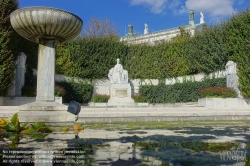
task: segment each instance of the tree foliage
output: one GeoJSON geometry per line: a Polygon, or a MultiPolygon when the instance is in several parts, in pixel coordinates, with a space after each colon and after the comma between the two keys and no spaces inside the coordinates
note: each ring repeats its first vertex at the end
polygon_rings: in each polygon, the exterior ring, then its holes
{"type": "Polygon", "coordinates": [[[104,37],[118,37],[118,33],[116,27],[116,25],[112,23],[109,19],[102,20],[94,16],[84,28],[84,35],[88,36],[89,37],[99,37],[97,38],[104,37]]]}
{"type": "Polygon", "coordinates": [[[250,98],[250,49],[250,9],[245,9],[247,10],[240,11],[239,13],[235,14],[230,18],[225,26],[224,31],[225,29],[225,34],[226,48],[229,56],[229,60],[232,60],[237,63],[237,73],[239,77],[239,88],[241,91],[243,96],[247,98],[250,98]]]}
{"type": "Polygon", "coordinates": [[[64,74],[68,76],[93,79],[96,78],[100,78],[107,77],[108,72],[110,68],[114,66],[118,57],[121,58],[121,63],[124,64],[127,51],[127,47],[116,38],[108,38],[110,37],[101,38],[83,37],[82,37],[64,44],[58,45],[57,48],[56,73],[60,74],[64,74]]]}
{"type": "Polygon", "coordinates": [[[15,56],[14,56],[17,52],[17,48],[14,46],[17,45],[16,35],[10,24],[10,16],[11,12],[18,8],[18,4],[16,0],[1,0],[0,3],[0,96],[3,96],[7,94],[12,84],[12,81],[14,77],[14,70],[16,65],[15,60],[15,56]]]}

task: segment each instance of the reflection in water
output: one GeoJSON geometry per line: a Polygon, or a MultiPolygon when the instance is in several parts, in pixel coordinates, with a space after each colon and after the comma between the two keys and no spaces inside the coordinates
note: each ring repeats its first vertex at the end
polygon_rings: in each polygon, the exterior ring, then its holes
{"type": "Polygon", "coordinates": [[[66,133],[56,132],[49,134],[44,138],[42,137],[25,137],[21,135],[8,135],[8,137],[0,135],[1,165],[16,165],[57,166],[90,165],[133,166],[131,165],[144,166],[159,165],[164,166],[177,165],[181,166],[192,165],[212,165],[250,165],[249,154],[249,133],[245,131],[244,132],[234,129],[225,128],[223,129],[209,129],[209,134],[204,134],[200,128],[185,128],[187,129],[165,130],[154,130],[126,132],[118,131],[92,130],[88,129],[83,132],[78,133],[70,132],[66,133]]]}

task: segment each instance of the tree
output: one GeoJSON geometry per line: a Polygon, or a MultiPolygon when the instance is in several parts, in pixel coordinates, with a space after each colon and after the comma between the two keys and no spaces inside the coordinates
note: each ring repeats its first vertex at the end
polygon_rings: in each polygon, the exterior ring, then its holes
{"type": "Polygon", "coordinates": [[[187,30],[185,26],[181,26],[183,27],[179,27],[180,32],[181,33],[171,39],[171,42],[176,42],[181,43],[185,42],[191,38],[191,34],[190,31],[187,30]]]}
{"type": "Polygon", "coordinates": [[[16,10],[19,6],[17,1],[15,0],[1,0],[0,3],[0,96],[3,96],[7,94],[9,89],[11,87],[14,76],[14,70],[16,66],[15,58],[14,54],[18,53],[17,52],[17,40],[15,35],[17,35],[12,28],[10,22],[10,15],[12,11],[16,10]]]}
{"type": "Polygon", "coordinates": [[[117,32],[116,25],[112,23],[111,22],[109,19],[103,20],[99,19],[94,16],[89,22],[85,28],[84,29],[84,34],[89,37],[117,37],[119,36],[117,32]]]}

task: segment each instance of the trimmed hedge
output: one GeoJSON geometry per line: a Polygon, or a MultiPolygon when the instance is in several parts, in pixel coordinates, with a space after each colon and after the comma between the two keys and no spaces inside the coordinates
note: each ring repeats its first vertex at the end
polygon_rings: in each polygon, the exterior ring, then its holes
{"type": "Polygon", "coordinates": [[[93,102],[98,103],[107,103],[110,98],[110,97],[111,96],[107,95],[96,94],[95,96],[94,94],[93,102]]]}
{"type": "Polygon", "coordinates": [[[56,47],[56,74],[63,74],[72,77],[76,77],[84,79],[89,78],[87,79],[102,78],[107,77],[109,71],[116,63],[116,59],[120,57],[121,64],[125,65],[125,60],[127,52],[127,47],[117,38],[104,37],[100,38],[84,37],[84,36],[68,42],[64,44],[61,44],[56,47]]]}
{"type": "MultiPolygon", "coordinates": [[[[60,82],[56,82],[55,85],[55,96],[62,96],[63,98],[63,102],[65,103],[69,103],[72,101],[76,101],[80,103],[85,103],[90,101],[92,96],[93,90],[93,84],[88,82],[80,81],[79,79],[76,83],[73,79],[70,79],[67,83],[66,81],[60,82]]],[[[33,81],[32,84],[28,84],[23,87],[22,90],[22,96],[31,97],[35,97],[36,95],[36,84],[33,84],[33,81]]]]}
{"type": "Polygon", "coordinates": [[[93,90],[93,84],[91,83],[78,80],[78,82],[76,82],[72,79],[67,82],[66,81],[60,82],[56,82],[56,84],[64,88],[66,92],[66,93],[63,97],[63,102],[65,103],[69,103],[72,101],[76,101],[80,103],[86,103],[90,101],[92,96],[93,90]]]}
{"type": "Polygon", "coordinates": [[[200,91],[202,88],[209,87],[226,86],[226,78],[215,78],[213,79],[205,79],[205,80],[201,82],[193,81],[195,82],[188,81],[184,83],[176,83],[172,85],[159,84],[155,86],[156,85],[141,85],[139,88],[139,94],[140,94],[147,97],[147,101],[150,103],[166,103],[187,102],[197,102],[200,97],[200,91]]]}
{"type": "Polygon", "coordinates": [[[136,94],[138,95],[132,95],[131,98],[137,103],[147,103],[147,97],[145,96],[140,95],[136,94]]]}

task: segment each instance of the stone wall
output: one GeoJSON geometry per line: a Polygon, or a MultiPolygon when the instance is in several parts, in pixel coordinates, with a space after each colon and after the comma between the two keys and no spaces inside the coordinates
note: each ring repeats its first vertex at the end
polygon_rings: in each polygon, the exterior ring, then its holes
{"type": "Polygon", "coordinates": [[[236,108],[234,109],[241,108],[249,108],[249,104],[248,104],[247,100],[240,98],[200,98],[202,99],[198,99],[198,106],[201,106],[209,108],[236,108]]]}
{"type": "MultiPolygon", "coordinates": [[[[94,84],[94,88],[93,95],[98,94],[104,94],[109,95],[109,93],[110,81],[107,79],[95,79],[93,80],[94,84]]],[[[171,78],[165,79],[165,83],[166,85],[170,85],[178,82],[181,83],[185,81],[191,80],[192,81],[201,81],[204,79],[205,75],[206,74],[194,74],[196,75],[180,76],[182,77],[171,78]]],[[[132,95],[138,93],[140,84],[141,85],[150,84],[154,85],[158,85],[159,81],[158,79],[147,79],[143,80],[137,79],[132,79],[134,80],[129,80],[129,82],[131,86],[132,91],[132,95]]],[[[217,71],[219,72],[212,73],[208,76],[211,78],[213,77],[218,78],[225,78],[226,76],[226,75],[225,71],[217,71]]],[[[67,77],[63,75],[56,75],[55,77],[56,81],[66,81],[71,77],[67,77]]]]}

